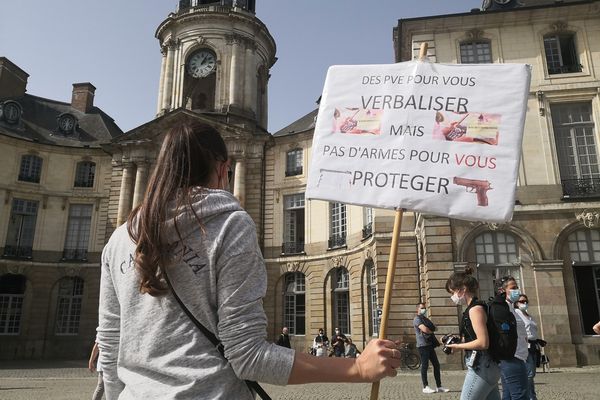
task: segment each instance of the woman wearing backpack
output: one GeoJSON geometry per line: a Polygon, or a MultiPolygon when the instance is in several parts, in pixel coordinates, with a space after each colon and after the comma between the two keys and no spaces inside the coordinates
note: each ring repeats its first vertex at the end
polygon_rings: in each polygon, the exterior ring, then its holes
{"type": "Polygon", "coordinates": [[[476,297],[479,286],[478,282],[472,275],[472,269],[467,267],[464,272],[454,272],[446,282],[446,290],[452,294],[451,299],[457,305],[466,306],[460,324],[460,329],[464,342],[446,345],[448,347],[465,351],[465,362],[468,368],[461,394],[461,400],[500,400],[498,381],[500,377],[500,370],[498,362],[493,360],[487,351],[489,344],[489,339],[487,327],[487,309],[485,304],[476,297]]]}

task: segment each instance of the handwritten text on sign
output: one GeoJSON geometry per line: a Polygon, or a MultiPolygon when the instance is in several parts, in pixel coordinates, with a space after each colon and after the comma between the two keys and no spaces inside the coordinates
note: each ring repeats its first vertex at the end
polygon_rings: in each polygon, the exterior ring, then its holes
{"type": "Polygon", "coordinates": [[[530,66],[517,64],[475,65],[448,65],[414,61],[389,65],[333,66],[328,71],[315,129],[306,197],[381,208],[403,208],[457,218],[497,222],[511,220],[530,78],[530,66]]]}

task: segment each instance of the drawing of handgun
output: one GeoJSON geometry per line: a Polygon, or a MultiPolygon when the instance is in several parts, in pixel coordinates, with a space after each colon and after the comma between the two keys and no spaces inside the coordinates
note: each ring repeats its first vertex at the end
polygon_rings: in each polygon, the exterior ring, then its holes
{"type": "Polygon", "coordinates": [[[487,191],[491,189],[491,185],[489,181],[485,180],[470,179],[457,177],[453,177],[453,182],[454,184],[466,187],[466,191],[472,193],[477,193],[478,206],[488,206],[488,202],[487,191]]]}

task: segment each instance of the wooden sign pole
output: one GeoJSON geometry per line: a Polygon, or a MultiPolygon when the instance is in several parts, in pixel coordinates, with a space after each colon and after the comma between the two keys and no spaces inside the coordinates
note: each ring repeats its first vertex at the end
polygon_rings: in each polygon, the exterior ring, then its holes
{"type": "MultiPolygon", "coordinates": [[[[389,308],[391,301],[391,295],[396,267],[396,261],[399,237],[401,232],[401,225],[404,209],[396,209],[391,245],[387,271],[386,282],[380,328],[379,331],[379,339],[386,339],[387,324],[389,313],[389,308]]],[[[377,400],[378,398],[380,382],[373,382],[371,390],[370,400],[377,400]]],[[[428,45],[426,42],[421,44],[419,58],[419,60],[426,60],[428,45]]]]}

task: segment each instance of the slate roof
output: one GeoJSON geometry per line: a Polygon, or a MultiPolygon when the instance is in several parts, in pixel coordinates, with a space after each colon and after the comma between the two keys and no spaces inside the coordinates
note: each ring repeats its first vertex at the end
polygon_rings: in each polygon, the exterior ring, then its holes
{"type": "Polygon", "coordinates": [[[20,97],[5,99],[3,101],[13,100],[19,103],[23,111],[20,121],[14,125],[0,119],[0,133],[9,136],[39,143],[69,147],[99,147],[104,143],[110,142],[112,138],[122,135],[123,131],[117,126],[113,119],[97,107],[93,107],[88,113],[84,113],[72,107],[70,103],[66,103],[26,94],[20,97]],[[78,127],[74,133],[66,135],[59,130],[57,120],[63,113],[70,113],[78,120],[78,127]]]}
{"type": "Polygon", "coordinates": [[[318,110],[317,108],[289,125],[281,129],[273,134],[274,137],[279,137],[291,135],[298,133],[304,132],[309,130],[314,129],[318,110]]]}

